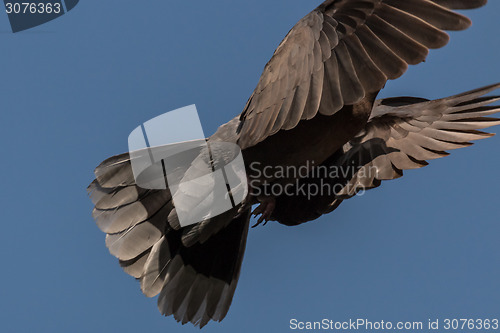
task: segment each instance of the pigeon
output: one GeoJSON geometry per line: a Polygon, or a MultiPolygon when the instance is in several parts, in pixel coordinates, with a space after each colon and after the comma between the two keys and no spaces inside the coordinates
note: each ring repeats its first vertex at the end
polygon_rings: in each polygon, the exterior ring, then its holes
{"type": "Polygon", "coordinates": [[[500,111],[500,107],[492,105],[500,97],[488,95],[500,86],[495,84],[449,97],[433,100],[411,97],[399,97],[377,100],[377,96],[388,80],[398,79],[410,66],[424,62],[430,49],[442,48],[450,40],[446,31],[464,30],[470,26],[471,20],[453,10],[475,9],[485,5],[487,0],[327,0],[299,21],[284,38],[265,67],[257,85],[240,114],[222,126],[206,141],[210,144],[224,142],[236,144],[241,148],[248,180],[248,194],[242,203],[225,212],[192,225],[182,226],[169,189],[149,189],[138,186],[135,181],[129,152],[108,158],[95,169],[95,179],[87,188],[94,206],[92,214],[101,230],[106,233],[106,245],[126,273],[139,280],[142,292],[148,297],[158,296],[158,310],[165,316],[172,316],[179,322],[203,327],[210,321],[222,321],[228,313],[238,281],[252,215],[259,215],[258,224],[272,220],[290,227],[314,220],[335,210],[342,202],[360,192],[380,186],[383,181],[401,177],[404,171],[424,167],[430,160],[447,156],[449,150],[470,146],[472,141],[492,137],[482,129],[500,124],[500,119],[489,117],[500,111]],[[279,186],[288,190],[277,194],[268,189],[279,186]],[[326,191],[310,191],[314,188],[335,189],[326,191]],[[306,172],[285,172],[294,168],[306,172]]]}

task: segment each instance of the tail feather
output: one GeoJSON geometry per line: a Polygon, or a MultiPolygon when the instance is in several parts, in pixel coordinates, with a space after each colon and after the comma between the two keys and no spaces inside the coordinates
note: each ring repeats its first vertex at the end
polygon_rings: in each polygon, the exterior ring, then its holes
{"type": "Polygon", "coordinates": [[[221,321],[228,312],[236,287],[244,253],[251,211],[239,212],[233,210],[197,224],[182,228],[179,224],[169,190],[149,190],[138,187],[135,183],[128,154],[122,154],[105,160],[95,169],[96,179],[87,187],[94,206],[93,215],[99,228],[106,233],[106,244],[111,254],[118,258],[120,264],[126,273],[140,280],[141,289],[146,296],[151,297],[158,295],[158,308],[163,315],[173,315],[176,320],[185,323],[190,322],[203,328],[210,320],[221,321]]]}

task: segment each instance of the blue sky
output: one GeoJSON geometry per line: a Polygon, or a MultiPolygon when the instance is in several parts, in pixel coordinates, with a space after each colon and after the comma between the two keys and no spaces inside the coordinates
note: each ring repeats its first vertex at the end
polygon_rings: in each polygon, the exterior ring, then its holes
{"type": "MultiPolygon", "coordinates": [[[[145,2],[108,0],[104,1],[83,1],[67,15],[37,28],[12,35],[6,14],[0,13],[1,118],[2,130],[2,228],[0,235],[2,270],[0,277],[0,328],[6,332],[139,332],[193,332],[199,330],[159,315],[155,300],[144,298],[136,281],[121,271],[116,259],[108,253],[101,233],[90,216],[92,206],[85,189],[93,177],[93,168],[109,156],[126,151],[128,134],[139,124],[165,112],[196,103],[206,135],[240,112],[255,86],[263,68],[277,45],[294,23],[321,2],[302,0],[205,1],[145,2]]],[[[238,288],[227,318],[221,323],[210,323],[204,332],[288,332],[290,318],[306,321],[366,318],[373,321],[425,321],[429,319],[498,317],[500,291],[499,192],[500,136],[459,151],[422,169],[408,172],[404,178],[390,182],[360,198],[347,201],[336,211],[314,222],[292,228],[272,223],[251,230],[238,288]]],[[[388,83],[382,97],[405,95],[438,98],[500,81],[499,1],[493,1],[485,8],[467,12],[475,24],[466,32],[453,33],[449,46],[432,52],[426,63],[410,69],[401,79],[388,83]]]]}

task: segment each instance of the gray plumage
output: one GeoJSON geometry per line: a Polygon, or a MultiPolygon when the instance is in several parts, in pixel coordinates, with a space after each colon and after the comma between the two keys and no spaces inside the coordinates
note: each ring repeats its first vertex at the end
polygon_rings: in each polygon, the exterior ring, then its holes
{"type": "MultiPolygon", "coordinates": [[[[309,199],[299,194],[269,198],[273,203],[273,209],[265,213],[267,219],[288,225],[295,225],[312,220],[332,211],[358,191],[380,186],[382,181],[401,177],[404,170],[423,167],[430,160],[448,155],[447,150],[469,146],[471,141],[492,136],[479,130],[500,124],[500,120],[488,117],[500,110],[491,104],[500,98],[483,96],[499,88],[500,83],[447,98],[431,101],[417,98],[403,97],[374,100],[388,80],[400,77],[408,67],[424,61],[430,49],[444,47],[450,38],[443,30],[463,30],[470,26],[469,19],[451,10],[477,8],[486,4],[486,0],[327,0],[295,25],[281,43],[264,69],[258,84],[240,115],[220,127],[207,143],[229,142],[238,144],[242,150],[249,177],[256,177],[247,169],[251,163],[258,162],[262,166],[301,166],[311,163],[317,166],[344,168],[353,167],[352,172],[335,177],[313,176],[297,179],[302,184],[324,182],[341,189],[336,193],[318,194],[309,199]],[[374,171],[370,173],[362,173],[367,168],[374,171]]],[[[111,254],[117,257],[125,272],[138,279],[144,294],[149,297],[158,296],[158,308],[163,315],[171,315],[183,324],[189,322],[202,327],[211,320],[220,321],[226,316],[237,284],[245,247],[252,205],[264,201],[252,194],[238,207],[218,216],[187,227],[180,227],[170,190],[149,190],[136,186],[128,153],[106,159],[95,170],[96,179],[87,188],[95,206],[93,214],[99,228],[106,233],[106,244],[111,254]]],[[[295,179],[255,179],[257,183],[278,182],[292,183],[295,179]]],[[[194,161],[187,173],[194,177],[200,172],[194,161]]]]}

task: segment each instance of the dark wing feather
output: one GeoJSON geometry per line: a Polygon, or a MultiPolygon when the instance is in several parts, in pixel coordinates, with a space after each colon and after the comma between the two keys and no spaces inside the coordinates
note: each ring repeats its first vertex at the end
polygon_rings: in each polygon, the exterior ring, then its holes
{"type": "Polygon", "coordinates": [[[377,101],[373,111],[372,116],[363,132],[344,146],[342,155],[334,163],[340,166],[352,165],[352,161],[365,161],[357,166],[362,168],[353,175],[344,188],[337,194],[341,198],[350,197],[360,190],[373,188],[379,186],[382,180],[394,179],[403,176],[403,170],[419,168],[428,165],[427,161],[449,155],[446,151],[472,145],[471,141],[490,137],[495,134],[486,133],[478,130],[493,126],[500,125],[500,119],[487,117],[500,111],[500,106],[489,105],[499,100],[500,96],[481,97],[494,90],[500,88],[500,83],[490,86],[442,99],[431,101],[412,98],[393,98],[377,101]]]}
{"type": "Polygon", "coordinates": [[[498,96],[482,97],[488,93],[500,87],[500,83],[447,98],[431,101],[419,98],[407,97],[391,98],[377,101],[371,117],[365,129],[321,165],[314,168],[310,175],[299,180],[299,186],[312,191],[295,191],[293,195],[283,195],[276,198],[276,206],[271,218],[285,225],[296,225],[315,219],[336,209],[343,200],[351,197],[361,190],[366,190],[380,186],[383,180],[397,179],[403,175],[403,170],[414,169],[428,165],[427,161],[449,155],[446,150],[470,146],[470,141],[487,138],[494,135],[478,130],[491,126],[500,125],[500,119],[487,117],[500,111],[500,106],[488,105],[500,99],[498,96]]]}
{"type": "Polygon", "coordinates": [[[425,60],[429,49],[438,48],[447,44],[449,37],[443,30],[463,30],[470,26],[469,19],[450,10],[476,8],[486,4],[485,0],[328,0],[298,22],[285,37],[266,66],[258,84],[240,116],[240,138],[238,143],[242,149],[252,146],[281,130],[293,129],[301,120],[310,119],[317,114],[332,115],[346,105],[356,104],[368,94],[379,91],[389,79],[396,79],[405,72],[409,64],[417,64],[425,60]]]}

